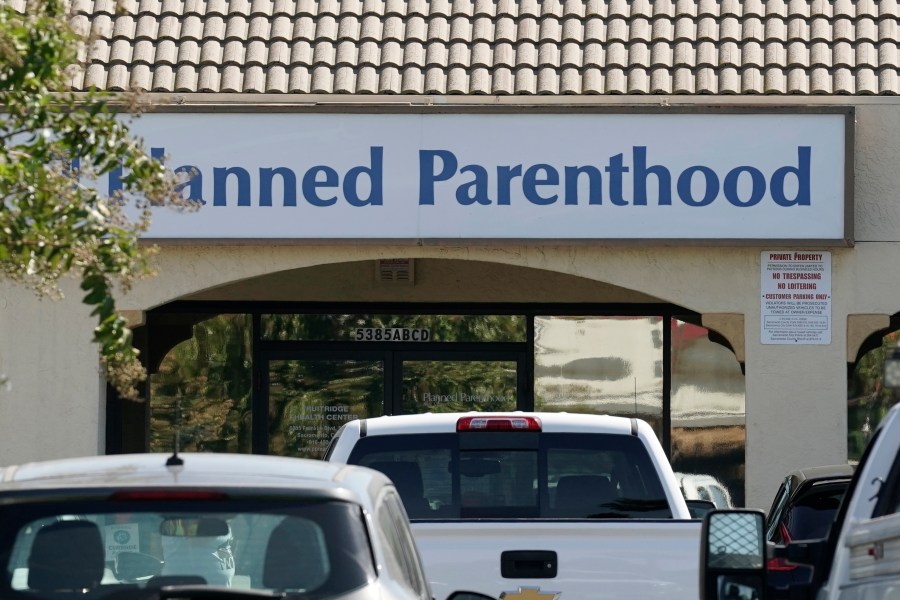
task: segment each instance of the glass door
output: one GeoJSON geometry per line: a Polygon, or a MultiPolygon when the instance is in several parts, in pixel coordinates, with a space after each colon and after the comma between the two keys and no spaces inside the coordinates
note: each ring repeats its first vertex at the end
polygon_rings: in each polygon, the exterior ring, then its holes
{"type": "Polygon", "coordinates": [[[266,411],[265,417],[256,419],[266,424],[265,431],[258,432],[257,447],[268,454],[320,459],[333,434],[347,421],[382,415],[385,411],[385,356],[377,354],[354,352],[317,352],[313,353],[292,353],[289,357],[269,357],[263,385],[269,401],[260,408],[266,411]]]}

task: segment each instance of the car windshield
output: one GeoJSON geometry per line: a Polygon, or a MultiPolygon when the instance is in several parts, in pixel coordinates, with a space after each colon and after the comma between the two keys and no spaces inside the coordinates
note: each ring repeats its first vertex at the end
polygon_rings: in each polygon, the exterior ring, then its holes
{"type": "Polygon", "coordinates": [[[361,587],[376,576],[361,508],[354,504],[332,500],[271,502],[258,499],[251,501],[183,501],[115,500],[21,503],[6,506],[0,513],[0,561],[5,562],[6,576],[0,586],[0,598],[59,598],[61,594],[90,598],[153,598],[147,591],[173,585],[194,586],[223,586],[238,590],[265,590],[298,594],[304,598],[328,598],[361,587]]]}

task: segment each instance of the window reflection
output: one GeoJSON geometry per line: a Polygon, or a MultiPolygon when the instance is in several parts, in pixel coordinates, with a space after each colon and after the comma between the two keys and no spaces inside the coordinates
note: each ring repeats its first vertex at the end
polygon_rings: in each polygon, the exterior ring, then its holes
{"type": "Polygon", "coordinates": [[[478,410],[483,411],[516,410],[516,398],[517,370],[515,362],[507,361],[482,361],[443,360],[439,361],[403,361],[402,413],[409,414],[424,412],[448,412],[478,410]]]}
{"type": "Polygon", "coordinates": [[[561,411],[638,417],[648,421],[662,440],[663,383],[662,372],[662,317],[652,316],[624,317],[606,316],[537,316],[535,320],[535,356],[534,379],[535,409],[541,411],[561,411]]]}
{"type": "Polygon", "coordinates": [[[673,318],[672,325],[672,390],[671,396],[672,463],[687,498],[712,500],[717,506],[730,503],[735,506],[744,506],[744,482],[745,412],[744,376],[734,354],[730,349],[710,340],[708,329],[673,318]]]}
{"type": "Polygon", "coordinates": [[[335,359],[331,360],[274,360],[269,362],[269,453],[277,455],[319,459],[323,456],[329,440],[342,425],[351,420],[381,415],[383,411],[383,362],[374,360],[335,359]]]}
{"type": "Polygon", "coordinates": [[[150,376],[150,452],[168,452],[173,450],[177,422],[180,449],[185,451],[239,452],[251,452],[250,421],[252,347],[251,320],[247,314],[222,314],[193,324],[191,338],[174,346],[165,356],[157,372],[150,376]]]}
{"type": "Polygon", "coordinates": [[[900,331],[895,331],[883,336],[880,345],[866,353],[856,364],[848,383],[848,458],[852,461],[858,461],[880,422],[893,405],[900,401],[900,389],[887,389],[882,386],[885,356],[890,354],[900,342],[900,331]]]}

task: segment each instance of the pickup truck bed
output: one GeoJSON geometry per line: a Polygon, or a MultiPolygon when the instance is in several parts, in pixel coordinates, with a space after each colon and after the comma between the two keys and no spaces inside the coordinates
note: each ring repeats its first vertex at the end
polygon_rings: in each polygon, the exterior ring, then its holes
{"type": "MultiPolygon", "coordinates": [[[[468,523],[464,522],[413,522],[412,528],[435,598],[444,599],[461,583],[440,575],[462,573],[466,588],[497,597],[514,598],[518,588],[538,588],[546,594],[563,592],[562,600],[687,599],[697,597],[697,569],[684,568],[686,562],[699,560],[700,521],[631,520],[586,522],[577,521],[505,521],[468,523]],[[506,551],[527,551],[553,548],[557,556],[555,578],[502,577],[500,556],[506,551]]],[[[522,571],[535,567],[526,556],[508,567],[522,571]]]]}

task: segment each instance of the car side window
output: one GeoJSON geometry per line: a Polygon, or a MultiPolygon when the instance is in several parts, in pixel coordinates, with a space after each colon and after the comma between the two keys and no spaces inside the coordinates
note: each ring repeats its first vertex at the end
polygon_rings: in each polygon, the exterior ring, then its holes
{"type": "Polygon", "coordinates": [[[778,544],[783,543],[783,537],[780,530],[781,520],[790,495],[790,488],[788,482],[790,480],[785,480],[779,488],[768,517],[766,537],[768,541],[778,544]]]}
{"type": "Polygon", "coordinates": [[[386,566],[392,577],[406,587],[418,598],[422,600],[430,600],[430,595],[420,560],[415,548],[415,543],[409,528],[408,519],[399,496],[394,491],[388,491],[383,497],[377,508],[377,523],[387,547],[386,566]]]}
{"type": "Polygon", "coordinates": [[[900,453],[893,462],[889,475],[881,485],[879,493],[879,499],[876,505],[873,513],[873,517],[877,517],[892,514],[900,513],[900,453]]]}

